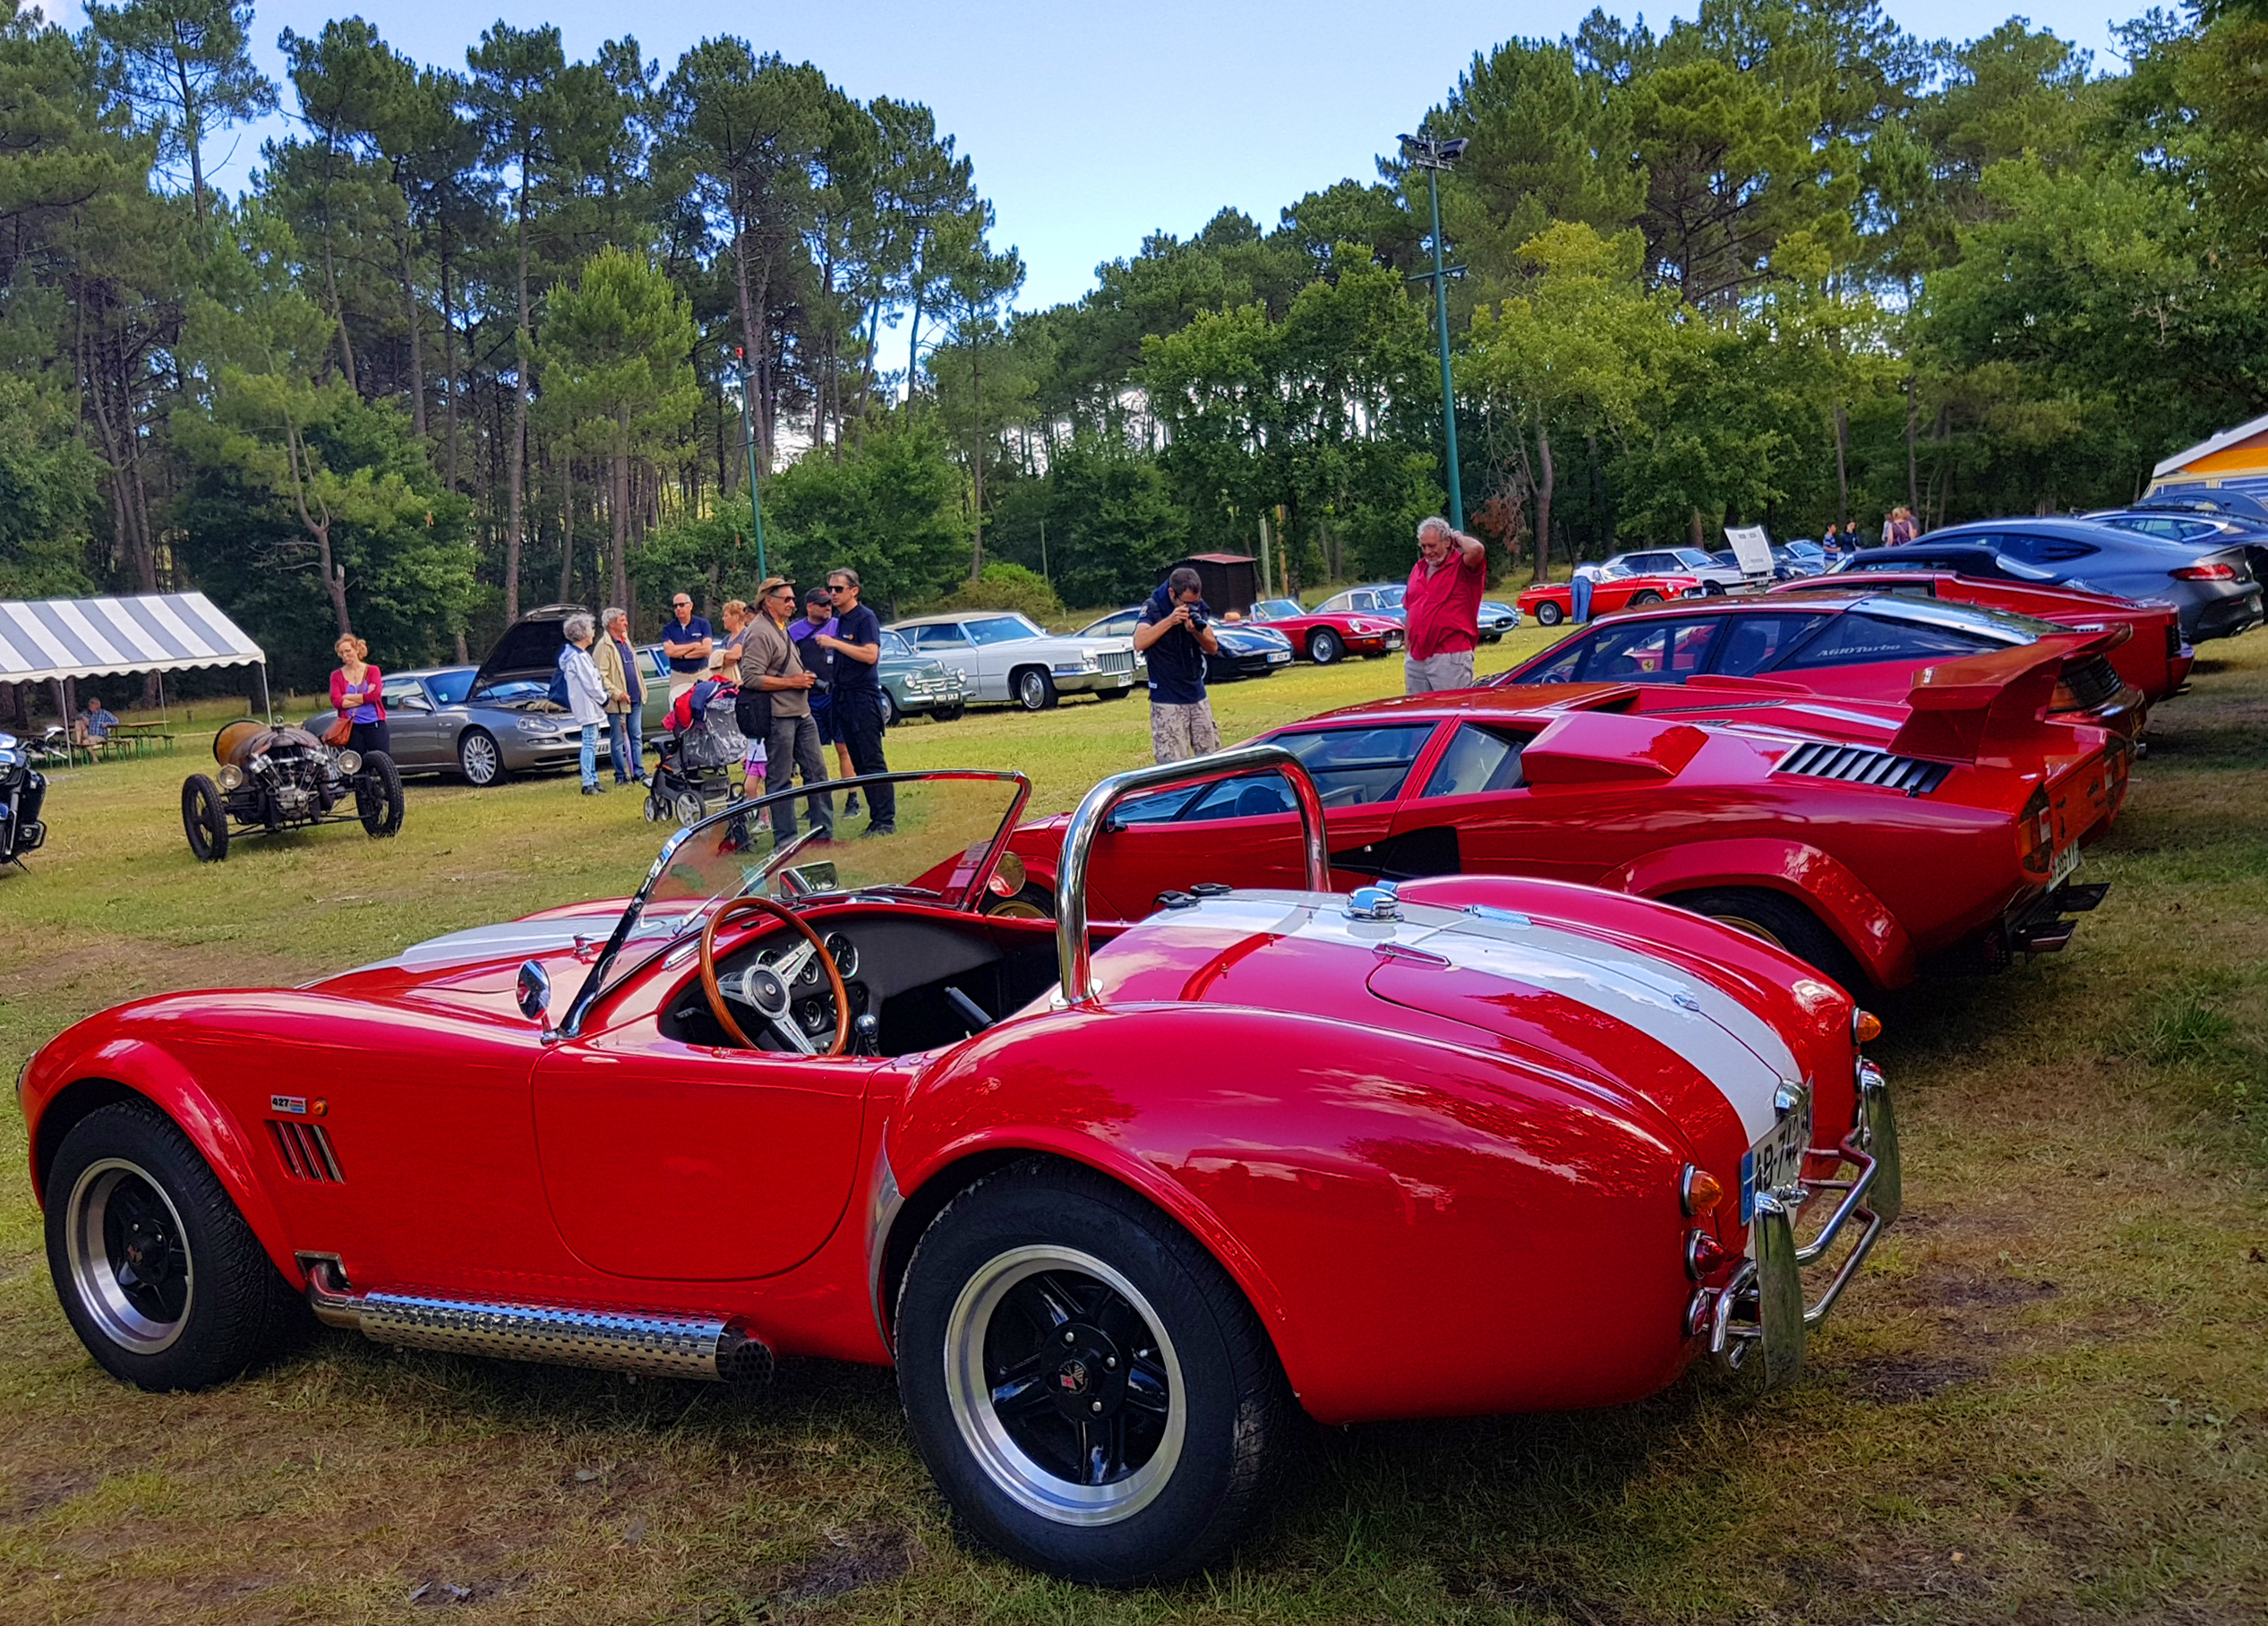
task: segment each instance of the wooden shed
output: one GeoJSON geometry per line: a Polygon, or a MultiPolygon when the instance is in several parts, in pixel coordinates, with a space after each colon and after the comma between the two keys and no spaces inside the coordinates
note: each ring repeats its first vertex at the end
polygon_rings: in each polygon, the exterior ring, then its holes
{"type": "Polygon", "coordinates": [[[1204,601],[1216,613],[1248,614],[1258,597],[1258,561],[1255,557],[1220,552],[1205,552],[1185,557],[1167,567],[1167,572],[1185,567],[1195,569],[1201,578],[1204,601]]]}
{"type": "Polygon", "coordinates": [[[2226,490],[2268,501],[2268,416],[2262,416],[2233,428],[2156,464],[2150,490],[2152,494],[2170,493],[2208,495],[2226,490]]]}

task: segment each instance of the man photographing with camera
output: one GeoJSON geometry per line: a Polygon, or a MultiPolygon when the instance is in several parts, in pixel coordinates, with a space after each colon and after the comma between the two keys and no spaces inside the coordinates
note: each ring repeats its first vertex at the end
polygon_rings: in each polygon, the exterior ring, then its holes
{"type": "Polygon", "coordinates": [[[1151,689],[1152,741],[1155,760],[1161,765],[1218,750],[1219,734],[1210,706],[1205,680],[1207,659],[1218,647],[1196,570],[1184,566],[1174,570],[1144,605],[1133,635],[1134,648],[1146,655],[1151,689]]]}

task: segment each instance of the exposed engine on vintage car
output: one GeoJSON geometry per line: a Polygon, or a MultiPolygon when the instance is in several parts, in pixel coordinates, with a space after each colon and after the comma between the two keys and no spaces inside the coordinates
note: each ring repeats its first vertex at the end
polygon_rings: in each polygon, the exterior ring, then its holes
{"type": "Polygon", "coordinates": [[[215,737],[216,775],[192,774],[183,786],[183,822],[193,854],[204,862],[226,858],[233,822],[238,834],[276,834],[289,828],[356,817],[372,838],[393,835],[399,828],[404,805],[399,774],[386,754],[330,747],[306,729],[241,718],[223,727],[215,737]]]}
{"type": "Polygon", "coordinates": [[[41,816],[47,781],[31,765],[30,754],[13,734],[0,732],[0,866],[21,861],[21,855],[42,845],[47,833],[41,816]]]}

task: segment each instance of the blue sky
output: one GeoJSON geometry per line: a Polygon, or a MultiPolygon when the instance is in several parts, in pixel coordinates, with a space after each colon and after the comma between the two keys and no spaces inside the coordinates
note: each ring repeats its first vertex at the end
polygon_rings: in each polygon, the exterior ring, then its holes
{"type": "MultiPolygon", "coordinates": [[[[1029,270],[1022,307],[1074,299],[1091,287],[1097,262],[1131,253],[1151,229],[1185,235],[1229,205],[1271,227],[1283,205],[1348,175],[1373,179],[1375,158],[1449,90],[1475,52],[1511,36],[1563,34],[1590,9],[1591,0],[1523,0],[1512,4],[1444,0],[1423,7],[1320,1],[1152,0],[1115,7],[968,0],[951,5],[866,0],[736,9],[660,0],[628,6],[569,0],[527,4],[261,0],[253,30],[259,59],[280,81],[279,30],[315,32],[328,18],[361,10],[405,55],[462,69],[465,49],[498,14],[519,26],[556,21],[571,55],[587,56],[602,39],[629,31],[665,67],[703,34],[738,32],[759,47],[812,62],[860,99],[883,94],[927,103],[975,162],[978,184],[997,207],[997,241],[1019,247],[1029,270]]],[[[2095,52],[2098,70],[2116,68],[2108,27],[2144,1],[2108,10],[2100,0],[2044,0],[2024,13],[2095,52]]],[[[1922,38],[1967,38],[1993,28],[2007,13],[1950,0],[1895,0],[1889,13],[1922,38]]],[[[214,150],[221,184],[242,186],[270,128],[248,131],[214,150]]],[[[75,28],[81,18],[75,0],[50,1],[50,14],[75,28]]],[[[1673,11],[1647,13],[1658,28],[1673,11]]]]}

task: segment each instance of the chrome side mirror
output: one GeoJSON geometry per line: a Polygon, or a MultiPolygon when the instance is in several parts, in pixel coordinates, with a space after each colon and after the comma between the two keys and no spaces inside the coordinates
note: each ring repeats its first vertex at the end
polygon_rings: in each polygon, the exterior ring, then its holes
{"type": "Polygon", "coordinates": [[[523,963],[518,970],[516,988],[518,1006],[524,1015],[548,1027],[548,1007],[552,994],[552,982],[548,973],[540,962],[532,959],[523,963]]]}

